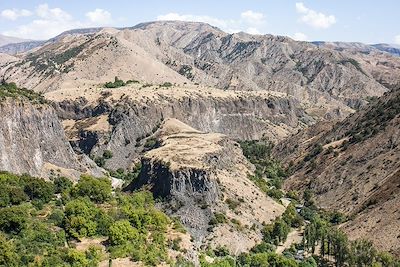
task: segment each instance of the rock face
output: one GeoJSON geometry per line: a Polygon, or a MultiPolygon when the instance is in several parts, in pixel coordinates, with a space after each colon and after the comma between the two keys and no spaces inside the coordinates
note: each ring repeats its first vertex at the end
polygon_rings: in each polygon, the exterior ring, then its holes
{"type": "Polygon", "coordinates": [[[26,173],[34,176],[47,177],[52,173],[78,178],[80,173],[89,173],[97,175],[102,175],[101,170],[95,166],[85,155],[80,156],[76,155],[65,137],[63,128],[54,110],[49,105],[34,105],[27,101],[8,99],[0,102],[0,170],[8,171],[19,174],[26,173]]]}
{"type": "Polygon", "coordinates": [[[351,238],[364,238],[372,240],[380,250],[389,250],[400,256],[400,241],[398,235],[400,228],[400,199],[399,195],[400,181],[400,91],[397,90],[386,94],[366,108],[350,116],[342,122],[330,125],[326,123],[314,126],[284,141],[275,147],[275,155],[288,163],[293,160],[294,166],[294,173],[285,183],[286,189],[300,190],[311,189],[316,195],[316,203],[322,207],[340,211],[346,213],[351,219],[342,226],[344,230],[348,232],[351,238]]]}
{"type": "Polygon", "coordinates": [[[143,155],[142,162],[142,169],[138,180],[129,185],[128,190],[132,190],[148,187],[153,193],[156,198],[160,197],[166,200],[165,209],[172,215],[178,216],[199,245],[210,245],[214,247],[220,245],[225,245],[236,253],[250,249],[256,242],[260,241],[260,231],[258,226],[263,222],[267,223],[283,213],[284,207],[278,204],[261,192],[247,177],[253,168],[242,155],[239,145],[232,141],[222,134],[206,133],[199,132],[175,119],[167,119],[154,135],[148,138],[157,140],[152,149],[143,155]],[[219,216],[218,222],[210,223],[210,219],[219,216]],[[249,230],[254,223],[254,230],[249,230]]]}
{"type": "MultiPolygon", "coordinates": [[[[216,132],[223,133],[234,139],[258,139],[264,136],[276,141],[305,126],[311,124],[314,120],[301,109],[298,102],[292,98],[278,93],[226,91],[201,87],[186,87],[172,86],[168,88],[142,88],[138,86],[125,87],[114,90],[104,90],[101,94],[84,96],[90,100],[65,101],[59,102],[57,109],[60,116],[64,119],[68,138],[76,143],[76,147],[83,152],[99,156],[106,150],[111,150],[115,156],[107,161],[106,166],[113,169],[128,167],[138,157],[145,143],[145,138],[153,133],[165,118],[176,118],[191,126],[206,132],[216,132]]],[[[65,91],[64,97],[68,97],[65,91]]]]}

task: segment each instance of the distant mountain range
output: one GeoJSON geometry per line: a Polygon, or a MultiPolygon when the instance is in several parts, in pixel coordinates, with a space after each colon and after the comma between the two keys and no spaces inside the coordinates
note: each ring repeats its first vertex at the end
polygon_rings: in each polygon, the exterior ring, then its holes
{"type": "Polygon", "coordinates": [[[3,35],[0,34],[0,47],[4,46],[5,45],[11,44],[25,42],[30,40],[26,39],[25,39],[14,37],[3,35]]]}
{"type": "Polygon", "coordinates": [[[374,51],[381,51],[386,52],[394,56],[400,56],[400,46],[389,44],[379,43],[381,44],[367,44],[356,42],[332,42],[316,41],[312,42],[312,43],[320,47],[329,47],[334,49],[338,51],[349,50],[356,50],[359,52],[366,53],[370,53],[374,51]]]}
{"type": "MultiPolygon", "coordinates": [[[[4,53],[12,55],[19,53],[28,51],[32,49],[43,45],[48,42],[53,42],[64,36],[68,35],[81,34],[93,34],[98,32],[104,29],[103,27],[97,27],[93,28],[73,29],[64,32],[48,40],[30,40],[7,36],[1,35],[0,33],[0,53],[4,53]]],[[[336,50],[341,51],[344,49],[357,49],[366,53],[376,50],[386,52],[394,56],[400,56],[400,46],[392,44],[378,43],[380,44],[366,44],[358,42],[332,42],[318,41],[314,41],[310,42],[318,46],[328,46],[332,47],[336,50]]],[[[144,26],[150,23],[141,23],[135,26],[131,27],[127,27],[115,28],[119,30],[130,29],[136,29],[144,26]]]]}

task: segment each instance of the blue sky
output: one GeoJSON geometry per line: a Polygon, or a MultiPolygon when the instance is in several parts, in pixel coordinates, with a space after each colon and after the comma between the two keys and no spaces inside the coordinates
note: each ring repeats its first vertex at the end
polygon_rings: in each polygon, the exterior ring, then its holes
{"type": "Polygon", "coordinates": [[[250,33],[286,35],[299,40],[354,41],[369,43],[395,43],[400,44],[400,0],[300,0],[296,1],[288,0],[242,0],[238,1],[218,0],[148,0],[144,1],[126,0],[101,0],[39,1],[35,0],[25,1],[14,0],[10,1],[0,0],[0,33],[23,38],[36,39],[46,39],[54,36],[68,29],[99,26],[132,26],[138,23],[163,19],[190,20],[207,22],[229,32],[245,31],[250,33]]]}

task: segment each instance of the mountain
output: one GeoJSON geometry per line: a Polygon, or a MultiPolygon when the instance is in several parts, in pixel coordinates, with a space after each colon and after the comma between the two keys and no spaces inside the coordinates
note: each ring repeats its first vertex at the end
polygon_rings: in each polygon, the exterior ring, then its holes
{"type": "Polygon", "coordinates": [[[355,50],[361,53],[368,54],[372,52],[377,52],[379,51],[386,52],[394,56],[400,56],[400,47],[396,45],[392,45],[383,43],[377,44],[367,44],[356,42],[331,42],[317,41],[313,41],[315,42],[311,42],[311,43],[320,47],[329,47],[333,49],[338,51],[351,50],[355,50]]]}
{"type": "Polygon", "coordinates": [[[397,73],[400,60],[382,53],[361,58],[331,49],[319,48],[307,42],[298,42],[286,37],[269,35],[229,34],[207,24],[201,23],[168,21],[144,23],[131,28],[117,29],[96,29],[87,34],[76,33],[66,34],[23,56],[19,62],[2,66],[1,75],[8,81],[16,81],[19,85],[45,92],[76,87],[85,88],[93,87],[111,80],[116,76],[125,80],[131,79],[151,83],[195,83],[230,90],[262,90],[283,92],[299,99],[311,115],[333,117],[338,113],[349,114],[346,110],[358,108],[366,103],[367,97],[380,95],[400,82],[397,73]]]}
{"type": "Polygon", "coordinates": [[[349,220],[341,226],[353,239],[361,237],[372,240],[378,248],[391,251],[400,256],[400,244],[398,235],[400,227],[399,221],[400,163],[400,90],[394,90],[375,100],[367,107],[351,115],[343,121],[335,124],[325,122],[318,124],[287,139],[275,147],[275,156],[292,166],[293,173],[285,183],[286,189],[303,191],[309,189],[314,192],[317,205],[329,210],[337,210],[346,214],[349,220]]]}
{"type": "Polygon", "coordinates": [[[388,52],[389,53],[395,56],[400,56],[400,46],[396,45],[384,44],[374,44],[372,46],[382,51],[388,52]]]}
{"type": "Polygon", "coordinates": [[[8,44],[24,42],[24,41],[28,41],[29,40],[25,39],[14,37],[3,35],[0,34],[0,46],[3,46],[8,44]]]}
{"type": "Polygon", "coordinates": [[[376,80],[387,88],[394,89],[398,88],[400,84],[397,78],[400,74],[400,67],[398,57],[396,57],[396,48],[395,48],[385,44],[367,45],[362,43],[342,42],[312,42],[319,47],[328,48],[345,54],[357,61],[362,69],[368,72],[376,80]],[[395,52],[390,54],[391,48],[393,48],[392,52],[395,52]]]}
{"type": "Polygon", "coordinates": [[[31,180],[8,174],[1,173],[8,200],[0,203],[0,231],[10,231],[9,219],[19,222],[13,214],[15,210],[30,222],[21,226],[21,233],[0,234],[1,243],[17,257],[17,250],[28,261],[46,264],[60,259],[72,262],[76,257],[87,263],[100,259],[91,245],[96,244],[104,266],[119,262],[124,266],[139,262],[146,264],[168,263],[185,266],[188,260],[196,266],[311,266],[335,259],[337,266],[363,262],[365,253],[372,254],[361,266],[384,265],[391,256],[374,252],[372,245],[363,241],[349,242],[343,231],[352,239],[369,239],[380,250],[400,255],[399,229],[400,179],[400,58],[381,50],[384,46],[371,46],[359,43],[298,42],[287,37],[270,35],[230,34],[204,23],[168,21],[140,23],[130,28],[96,28],[70,30],[44,42],[26,42],[3,46],[4,51],[15,55],[0,53],[0,169],[22,175],[26,173],[48,179],[64,176],[78,183],[70,184],[62,177],[56,195],[50,194],[44,203],[36,203],[33,196],[17,199],[19,191],[31,190],[25,183],[31,180]],[[51,243],[35,238],[44,232],[53,234],[62,233],[56,241],[58,249],[32,253],[31,260],[20,252],[31,237],[40,245],[51,243]],[[324,257],[309,257],[318,242],[331,252],[324,257]],[[25,216],[18,205],[37,211],[25,216]],[[123,188],[112,192],[111,181],[123,188]],[[83,174],[106,178],[98,179],[83,174]]]}
{"type": "Polygon", "coordinates": [[[11,43],[4,45],[0,46],[0,53],[3,53],[11,55],[16,55],[14,54],[25,52],[40,46],[44,44],[46,42],[44,41],[24,41],[26,42],[21,42],[11,43]]]}

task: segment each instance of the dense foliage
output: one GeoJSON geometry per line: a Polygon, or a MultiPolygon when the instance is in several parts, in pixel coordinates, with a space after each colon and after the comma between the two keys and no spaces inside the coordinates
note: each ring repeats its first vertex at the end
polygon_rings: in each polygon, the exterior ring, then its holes
{"type": "Polygon", "coordinates": [[[271,153],[273,145],[270,141],[266,140],[253,140],[251,141],[241,141],[240,144],[243,151],[244,156],[256,167],[255,174],[249,177],[261,190],[271,197],[278,200],[284,196],[284,195],[281,189],[283,181],[287,176],[286,172],[279,162],[271,157],[271,153]]]}
{"type": "Polygon", "coordinates": [[[20,88],[14,83],[8,83],[2,82],[0,85],[0,101],[5,99],[8,98],[27,100],[35,104],[42,104],[46,103],[44,96],[31,90],[26,89],[24,88],[20,88]]]}
{"type": "Polygon", "coordinates": [[[0,222],[0,266],[96,266],[100,260],[104,260],[122,257],[129,257],[136,261],[141,261],[149,265],[155,265],[168,260],[166,234],[167,228],[172,222],[165,214],[155,208],[155,203],[151,193],[144,191],[131,194],[118,193],[112,194],[110,181],[106,179],[99,179],[88,176],[82,176],[79,182],[74,185],[67,179],[63,177],[55,177],[52,182],[26,175],[15,175],[1,171],[0,176],[1,195],[0,222]],[[102,238],[109,241],[104,242],[106,253],[100,247],[92,246],[85,250],[74,248],[74,242],[83,238],[102,238]]]}

